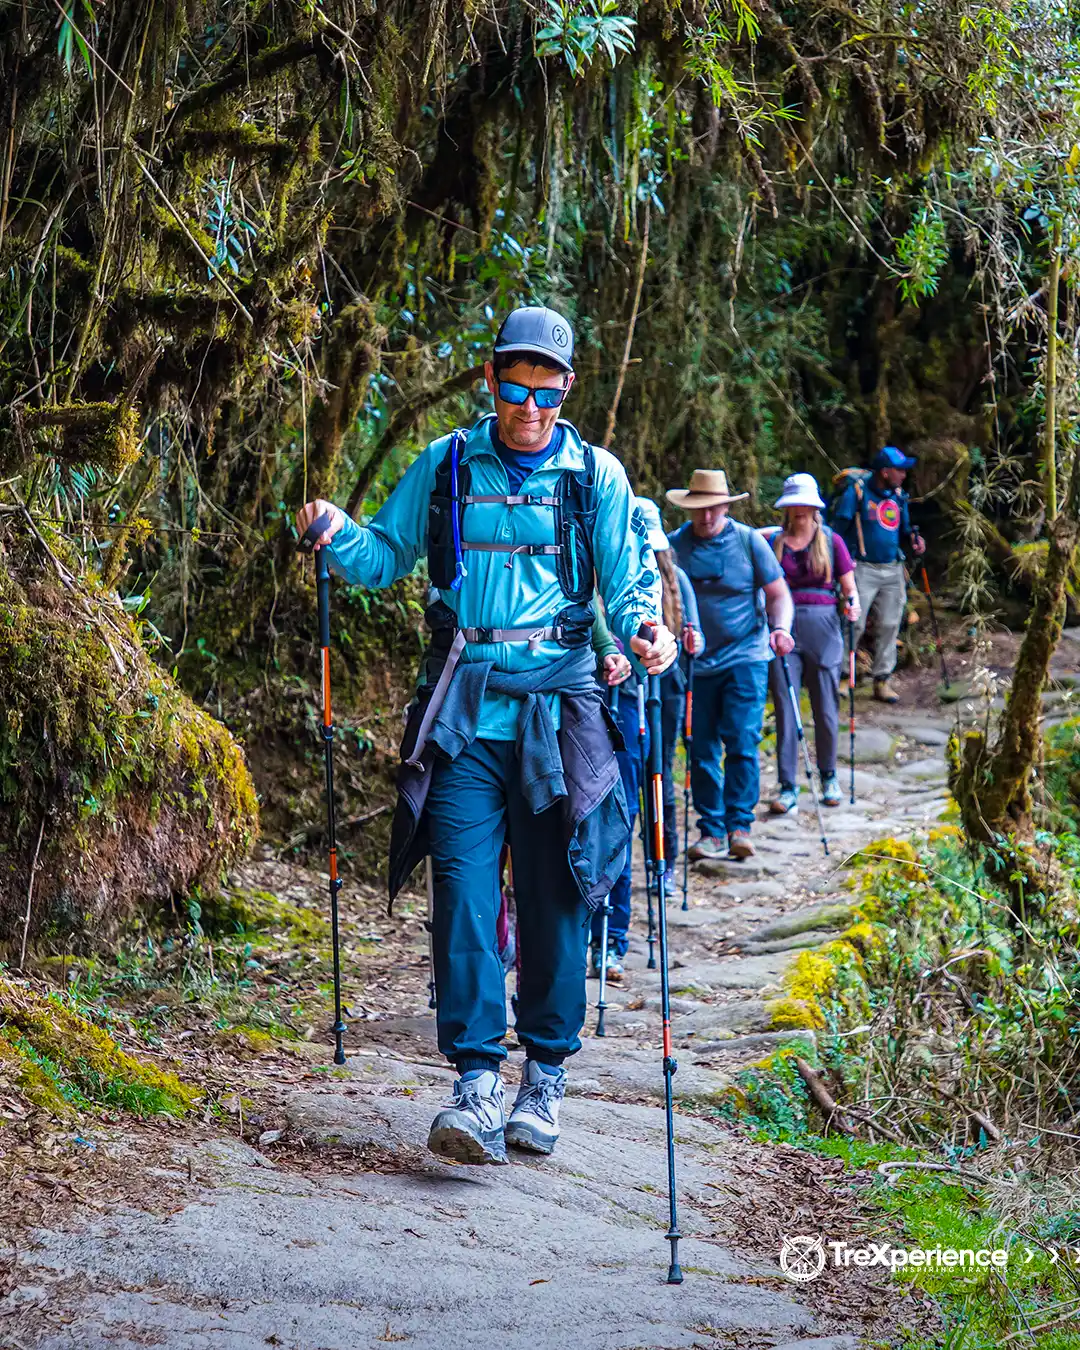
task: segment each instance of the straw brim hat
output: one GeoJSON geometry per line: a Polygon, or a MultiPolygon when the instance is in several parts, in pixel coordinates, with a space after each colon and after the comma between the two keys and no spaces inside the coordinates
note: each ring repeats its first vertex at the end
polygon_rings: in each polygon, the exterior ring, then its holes
{"type": "Polygon", "coordinates": [[[673,505],[684,510],[700,509],[727,504],[749,498],[750,493],[746,492],[732,495],[729,491],[725,472],[721,470],[696,469],[692,474],[689,489],[673,489],[666,492],[667,500],[673,505]]]}

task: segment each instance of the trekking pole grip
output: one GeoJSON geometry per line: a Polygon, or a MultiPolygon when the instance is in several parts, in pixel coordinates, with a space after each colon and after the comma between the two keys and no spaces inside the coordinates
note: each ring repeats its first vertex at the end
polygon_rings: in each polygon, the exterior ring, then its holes
{"type": "Polygon", "coordinates": [[[316,548],[316,543],[333,522],[332,512],[326,511],[315,519],[298,541],[297,551],[303,555],[315,554],[315,559],[319,632],[319,645],[325,649],[330,647],[329,591],[330,577],[328,559],[325,546],[316,548]]]}

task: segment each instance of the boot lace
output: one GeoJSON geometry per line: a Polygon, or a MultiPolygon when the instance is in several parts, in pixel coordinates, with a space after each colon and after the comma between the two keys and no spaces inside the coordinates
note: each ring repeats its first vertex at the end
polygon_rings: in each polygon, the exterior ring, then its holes
{"type": "Polygon", "coordinates": [[[489,1115],[497,1114],[496,1094],[482,1095],[475,1081],[460,1082],[455,1085],[453,1107],[472,1114],[481,1122],[485,1122],[489,1115]]]}
{"type": "Polygon", "coordinates": [[[563,1098],[564,1083],[561,1077],[556,1078],[541,1072],[538,1081],[522,1085],[521,1093],[515,1105],[517,1109],[530,1112],[554,1125],[554,1119],[552,1105],[563,1098]]]}

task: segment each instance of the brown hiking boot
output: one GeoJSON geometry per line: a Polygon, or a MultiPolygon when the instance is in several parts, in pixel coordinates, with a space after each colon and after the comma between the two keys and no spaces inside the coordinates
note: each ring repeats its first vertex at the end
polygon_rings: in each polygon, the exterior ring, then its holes
{"type": "Polygon", "coordinates": [[[688,854],[690,860],[718,859],[726,856],[726,845],[723,839],[703,834],[695,844],[690,847],[688,854]]]}
{"type": "Polygon", "coordinates": [[[729,831],[729,857],[739,860],[754,856],[755,850],[751,840],[749,830],[741,829],[734,829],[729,831]]]}
{"type": "Polygon", "coordinates": [[[888,704],[897,704],[900,699],[898,692],[893,688],[887,678],[874,679],[873,696],[875,700],[888,704]]]}

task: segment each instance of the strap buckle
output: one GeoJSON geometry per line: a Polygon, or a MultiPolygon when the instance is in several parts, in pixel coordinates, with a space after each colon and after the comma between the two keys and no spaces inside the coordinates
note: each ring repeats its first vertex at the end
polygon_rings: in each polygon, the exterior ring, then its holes
{"type": "Polygon", "coordinates": [[[483,644],[490,644],[494,642],[493,630],[485,627],[477,627],[473,629],[475,636],[472,641],[483,644]]]}

